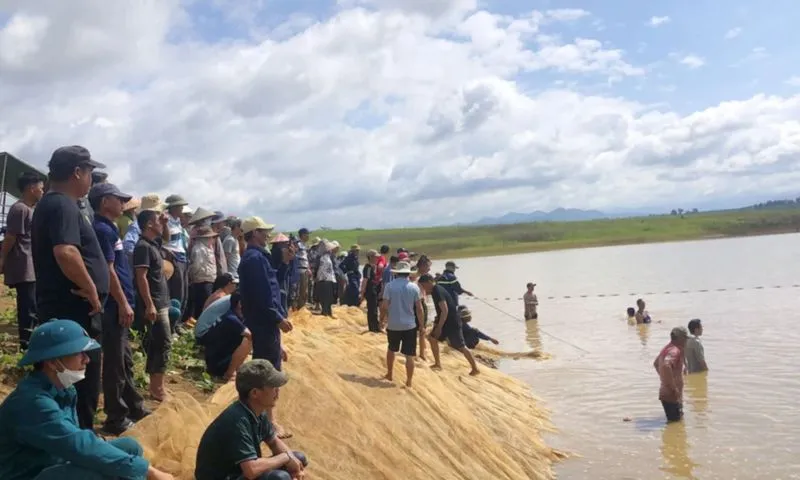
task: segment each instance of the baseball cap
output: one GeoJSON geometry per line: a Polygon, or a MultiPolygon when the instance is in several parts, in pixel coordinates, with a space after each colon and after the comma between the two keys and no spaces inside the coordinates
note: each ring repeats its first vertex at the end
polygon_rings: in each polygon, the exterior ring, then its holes
{"type": "Polygon", "coordinates": [[[70,356],[79,353],[100,349],[100,344],[88,336],[87,332],[76,322],[72,320],[54,319],[38,327],[32,332],[28,350],[18,363],[19,366],[26,366],[49,360],[70,356]]]}
{"type": "Polygon", "coordinates": [[[88,196],[90,199],[94,199],[109,196],[113,196],[119,198],[124,203],[130,201],[133,197],[132,195],[126,194],[120,191],[116,185],[109,183],[98,183],[91,188],[88,196]]]}
{"type": "Polygon", "coordinates": [[[308,230],[310,229],[305,228],[301,228],[298,232],[298,236],[306,235],[310,235],[312,232],[308,230]]]}
{"type": "Polygon", "coordinates": [[[245,363],[238,368],[236,373],[235,384],[237,392],[241,395],[247,395],[252,389],[261,389],[267,387],[279,388],[285,385],[288,381],[288,376],[284,373],[277,370],[269,361],[262,359],[256,359],[245,363]]]}
{"type": "Polygon", "coordinates": [[[445,267],[448,268],[456,269],[459,267],[452,261],[448,261],[447,263],[446,261],[445,267]]]}
{"type": "Polygon", "coordinates": [[[94,168],[106,168],[105,164],[95,161],[91,156],[90,152],[85,147],[74,145],[72,146],[64,146],[55,150],[51,156],[48,166],[51,172],[56,171],[70,170],[80,166],[86,166],[94,168]]]}

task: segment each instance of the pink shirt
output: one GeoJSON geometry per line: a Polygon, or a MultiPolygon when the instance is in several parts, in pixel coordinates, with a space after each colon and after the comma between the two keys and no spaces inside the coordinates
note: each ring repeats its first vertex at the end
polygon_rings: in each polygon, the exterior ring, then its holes
{"type": "Polygon", "coordinates": [[[659,400],[670,402],[682,402],[683,382],[683,371],[684,355],[682,349],[671,343],[664,347],[656,359],[654,364],[659,374],[661,382],[659,393],[659,400]],[[676,386],[678,391],[678,397],[676,398],[672,385],[676,386]],[[671,372],[663,367],[671,366],[671,372]]]}

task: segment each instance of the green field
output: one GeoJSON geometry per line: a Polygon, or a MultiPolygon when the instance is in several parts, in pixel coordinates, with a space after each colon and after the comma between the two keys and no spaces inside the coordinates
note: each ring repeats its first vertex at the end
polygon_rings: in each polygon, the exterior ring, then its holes
{"type": "Polygon", "coordinates": [[[390,244],[393,252],[398,246],[439,258],[460,258],[599,246],[716,238],[798,232],[800,228],[800,208],[734,210],[678,215],[668,215],[573,222],[540,222],[524,224],[489,226],[465,226],[372,230],[333,230],[319,231],[314,234],[332,240],[338,240],[344,249],[355,242],[363,248],[377,248],[382,244],[390,244]]]}

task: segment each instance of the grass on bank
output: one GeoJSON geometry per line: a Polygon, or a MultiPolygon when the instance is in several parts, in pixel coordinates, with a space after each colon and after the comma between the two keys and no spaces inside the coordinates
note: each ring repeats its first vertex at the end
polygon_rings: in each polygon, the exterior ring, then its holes
{"type": "Polygon", "coordinates": [[[791,209],[761,210],[751,209],[627,218],[571,222],[539,222],[522,224],[483,226],[461,226],[372,230],[359,229],[317,231],[315,235],[339,241],[345,249],[355,242],[365,248],[377,248],[381,245],[400,246],[436,257],[460,258],[601,246],[689,240],[796,232],[800,231],[800,207],[791,209]]]}

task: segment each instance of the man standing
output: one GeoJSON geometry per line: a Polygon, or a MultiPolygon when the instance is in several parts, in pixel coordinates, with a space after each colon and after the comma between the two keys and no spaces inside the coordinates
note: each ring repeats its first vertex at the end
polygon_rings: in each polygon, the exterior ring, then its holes
{"type": "Polygon", "coordinates": [[[378,308],[378,291],[380,283],[376,279],[375,273],[378,255],[378,251],[370,249],[367,253],[367,262],[363,268],[361,291],[359,301],[360,305],[365,299],[366,301],[368,328],[370,332],[376,333],[380,332],[380,328],[378,308]]]}
{"type": "Polygon", "coordinates": [[[395,266],[394,273],[397,277],[388,284],[384,290],[383,300],[381,307],[388,319],[387,333],[388,343],[386,360],[387,364],[386,380],[392,381],[395,355],[398,351],[405,355],[407,379],[406,386],[411,387],[415,364],[413,359],[416,355],[418,332],[424,328],[422,321],[423,314],[420,291],[417,285],[409,281],[411,270],[410,264],[406,262],[400,262],[395,266]]]}
{"type": "Polygon", "coordinates": [[[470,375],[476,375],[480,373],[472,354],[466,346],[463,332],[462,323],[458,313],[458,307],[453,298],[444,287],[436,284],[430,274],[425,274],[419,278],[418,283],[420,287],[432,296],[437,315],[435,323],[429,339],[434,359],[433,369],[441,369],[439,346],[438,342],[447,340],[451,348],[460,351],[468,361],[471,367],[470,375]]]}
{"type": "MultiPolygon", "coordinates": [[[[73,320],[79,324],[95,339],[101,336],[103,307],[108,296],[110,283],[108,267],[91,224],[80,211],[77,201],[88,194],[92,181],[92,170],[106,166],[93,160],[88,150],[80,146],[65,146],[54,151],[49,163],[50,190],[42,198],[34,212],[32,223],[32,247],[35,275],[38,280],[36,290],[38,317],[44,321],[56,318],[73,320]]],[[[100,392],[100,351],[90,351],[85,379],[77,385],[77,412],[80,428],[92,429],[100,392]]]]}
{"type": "Polygon", "coordinates": [[[688,324],[688,330],[692,336],[687,339],[685,357],[686,361],[687,373],[697,373],[709,370],[704,355],[704,348],[700,340],[703,333],[703,327],[700,319],[692,319],[688,324]]]}
{"type": "Polygon", "coordinates": [[[230,217],[226,219],[225,225],[219,232],[222,243],[222,248],[227,264],[227,272],[231,274],[234,278],[238,278],[238,268],[241,257],[239,249],[239,239],[242,234],[241,227],[242,221],[235,217],[230,217]]]}
{"type": "Polygon", "coordinates": [[[538,306],[538,299],[534,291],[536,284],[531,282],[529,282],[526,287],[527,287],[527,292],[523,295],[524,307],[524,316],[525,320],[534,320],[538,319],[538,314],[537,310],[538,306]]]}
{"type": "Polygon", "coordinates": [[[359,262],[360,246],[356,244],[351,246],[346,258],[341,262],[341,268],[345,275],[347,283],[343,295],[343,305],[356,307],[360,305],[359,299],[360,295],[361,272],[359,268],[359,262]]]}
{"type": "MultiPolygon", "coordinates": [[[[245,324],[251,332],[253,347],[253,359],[264,359],[269,361],[279,372],[286,357],[281,344],[281,332],[290,332],[293,327],[288,318],[287,312],[283,309],[277,275],[272,263],[271,255],[267,249],[269,235],[274,226],[265,222],[259,217],[254,216],[243,220],[242,229],[248,246],[239,265],[240,291],[245,324]]],[[[275,422],[273,407],[269,407],[268,414],[277,431],[280,438],[288,438],[289,434],[275,422]]]]}
{"type": "Polygon", "coordinates": [[[144,345],[147,358],[145,369],[150,376],[149,391],[152,398],[157,401],[163,401],[166,396],[164,385],[164,377],[171,347],[171,332],[169,314],[170,301],[169,290],[163,269],[164,261],[160,248],[160,241],[168,219],[162,214],[151,210],[141,212],[137,220],[142,233],[134,250],[133,261],[136,288],[135,311],[139,323],[145,325],[145,334],[144,345]]]}
{"type": "Polygon", "coordinates": [[[133,422],[140,420],[151,413],[144,408],[143,399],[136,390],[133,379],[133,359],[129,339],[129,330],[133,320],[134,291],[132,269],[125,255],[117,226],[115,222],[122,215],[125,203],[131,201],[131,196],[123,193],[111,182],[94,185],[87,198],[94,213],[93,227],[105,259],[108,263],[110,276],[110,296],[106,304],[103,316],[102,336],[103,354],[102,381],[104,400],[104,409],[107,415],[103,430],[110,434],[118,436],[133,426],[133,422]]]}
{"type": "Polygon", "coordinates": [[[0,271],[4,276],[4,281],[7,286],[16,290],[16,297],[17,316],[20,350],[26,350],[29,342],[31,332],[38,322],[36,312],[35,274],[31,249],[31,226],[34,206],[43,196],[43,179],[34,173],[23,173],[17,181],[18,190],[22,193],[22,198],[9,208],[6,219],[6,231],[0,254],[0,271]]]}
{"type": "Polygon", "coordinates": [[[462,287],[455,274],[455,270],[458,268],[454,261],[448,261],[445,265],[445,270],[437,281],[437,285],[438,285],[446,289],[455,302],[457,306],[459,302],[459,294],[465,294],[469,296],[473,296],[473,294],[462,287]]]}
{"type": "Polygon", "coordinates": [[[307,245],[311,232],[306,228],[301,228],[298,232],[297,252],[296,256],[298,268],[299,284],[298,294],[295,308],[298,309],[305,307],[308,301],[308,294],[310,287],[310,276],[309,261],[307,245]]]}
{"type": "Polygon", "coordinates": [[[681,420],[683,416],[683,410],[682,399],[684,382],[683,381],[684,349],[689,333],[682,327],[674,327],[671,332],[671,341],[661,351],[654,361],[653,365],[660,377],[659,399],[662,404],[668,422],[676,422],[681,420]]]}
{"type": "MultiPolygon", "coordinates": [[[[173,194],[166,197],[167,217],[167,228],[162,232],[163,247],[172,255],[169,259],[174,265],[175,270],[168,283],[169,287],[169,297],[179,299],[181,303],[181,310],[184,320],[188,319],[187,313],[188,287],[188,264],[187,247],[184,240],[184,228],[182,222],[182,218],[184,207],[188,206],[188,202],[180,195],[173,194]]],[[[170,327],[175,330],[178,322],[170,327]]]]}

